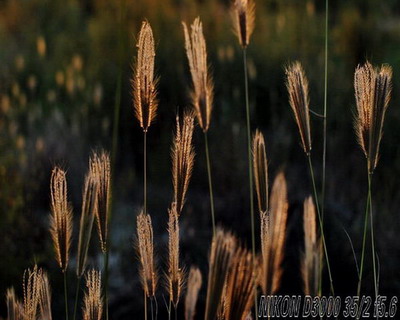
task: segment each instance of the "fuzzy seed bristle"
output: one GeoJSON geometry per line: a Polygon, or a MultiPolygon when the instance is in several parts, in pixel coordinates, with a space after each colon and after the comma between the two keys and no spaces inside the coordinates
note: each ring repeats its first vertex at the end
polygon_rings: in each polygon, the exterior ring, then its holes
{"type": "Polygon", "coordinates": [[[316,212],[312,197],[308,197],[304,202],[304,216],[303,221],[304,233],[304,244],[305,248],[303,253],[301,266],[304,288],[304,293],[307,295],[318,295],[318,287],[320,264],[320,243],[317,237],[316,212]]]}
{"type": "Polygon", "coordinates": [[[23,278],[23,320],[37,320],[39,302],[40,300],[40,277],[41,269],[38,268],[36,264],[33,269],[29,269],[25,270],[23,278]]]}
{"type": "Polygon", "coordinates": [[[168,284],[168,288],[170,300],[176,309],[179,302],[184,282],[184,272],[179,265],[179,218],[177,210],[176,203],[172,203],[171,207],[169,210],[169,220],[168,224],[169,242],[169,248],[168,271],[167,276],[168,284]]]}
{"type": "Polygon", "coordinates": [[[262,262],[262,270],[260,280],[262,289],[264,294],[274,294],[279,288],[283,272],[282,267],[282,263],[284,255],[284,250],[286,234],[286,226],[288,205],[287,194],[287,187],[285,178],[283,173],[281,171],[275,179],[272,188],[270,200],[270,214],[264,213],[261,214],[261,240],[262,262]]]}
{"type": "Polygon", "coordinates": [[[107,250],[108,222],[109,217],[110,193],[111,178],[110,159],[109,154],[103,150],[99,153],[93,153],[90,166],[94,168],[94,172],[98,175],[97,179],[99,183],[97,201],[98,199],[98,208],[96,216],[97,226],[100,243],[102,252],[105,253],[107,250]]]}
{"type": "Polygon", "coordinates": [[[257,129],[253,139],[253,166],[256,192],[258,201],[258,205],[260,214],[268,211],[268,164],[266,155],[264,137],[262,133],[257,129]]]}
{"type": "Polygon", "coordinates": [[[193,90],[191,96],[194,109],[200,126],[204,132],[207,132],[210,124],[212,108],[213,108],[213,82],[208,69],[206,44],[203,32],[202,23],[199,17],[197,17],[191,26],[191,31],[190,35],[187,25],[183,22],[182,23],[184,31],[185,41],[185,47],[191,74],[193,90]]]}
{"type": "Polygon", "coordinates": [[[287,67],[285,71],[287,79],[286,84],[289,96],[289,101],[295,117],[299,130],[304,151],[308,155],[311,151],[311,134],[310,129],[309,106],[309,101],[308,82],[303,68],[300,63],[297,61],[287,67]]]}
{"type": "Polygon", "coordinates": [[[50,227],[50,231],[56,255],[56,259],[63,272],[65,272],[67,268],[69,259],[69,252],[71,244],[73,223],[72,222],[72,209],[67,200],[67,189],[66,174],[62,169],[55,167],[52,172],[50,186],[51,206],[50,227]]]}
{"type": "Polygon", "coordinates": [[[137,216],[137,241],[138,251],[140,263],[140,276],[144,292],[149,297],[154,297],[158,280],[156,267],[154,259],[153,229],[150,215],[142,212],[137,216]]]}
{"type": "Polygon", "coordinates": [[[87,290],[83,300],[84,304],[82,310],[83,320],[101,320],[103,312],[103,304],[101,276],[101,271],[91,270],[86,274],[86,286],[87,290]]]}
{"type": "Polygon", "coordinates": [[[139,34],[137,46],[138,50],[137,58],[134,75],[131,81],[133,90],[133,99],[135,114],[136,118],[139,120],[141,128],[146,133],[156,115],[158,105],[157,94],[157,84],[158,80],[155,77],[155,44],[152,30],[150,25],[147,21],[143,21],[139,34]]]}
{"type": "Polygon", "coordinates": [[[234,30],[238,38],[240,44],[244,49],[249,45],[251,36],[253,32],[255,24],[255,4],[254,0],[234,0],[232,8],[232,15],[234,22],[234,30]]]}
{"type": "Polygon", "coordinates": [[[195,316],[196,312],[196,306],[199,292],[202,285],[202,276],[199,268],[195,267],[191,267],[188,278],[186,298],[185,299],[185,320],[193,320],[195,316]]]}
{"type": "Polygon", "coordinates": [[[186,113],[185,112],[182,125],[180,122],[178,115],[176,119],[176,132],[172,152],[172,163],[174,194],[174,201],[176,204],[178,214],[181,214],[185,202],[185,198],[192,173],[195,155],[192,139],[194,127],[194,119],[191,113],[186,113]]]}
{"type": "Polygon", "coordinates": [[[222,307],[222,303],[223,291],[226,284],[226,280],[232,266],[232,260],[234,257],[236,246],[236,239],[233,235],[218,228],[212,242],[209,260],[209,272],[208,279],[206,303],[205,320],[211,320],[216,318],[222,307]]]}

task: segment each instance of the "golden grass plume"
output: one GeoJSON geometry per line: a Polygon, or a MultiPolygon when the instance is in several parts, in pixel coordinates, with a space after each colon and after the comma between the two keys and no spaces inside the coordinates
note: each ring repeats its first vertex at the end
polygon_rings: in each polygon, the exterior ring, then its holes
{"type": "Polygon", "coordinates": [[[223,318],[227,320],[245,320],[247,317],[254,303],[254,286],[257,281],[258,273],[257,274],[258,267],[253,264],[257,263],[253,258],[252,253],[245,249],[238,248],[232,261],[231,271],[228,276],[225,293],[223,318]]]}
{"type": "Polygon", "coordinates": [[[286,84],[289,96],[289,102],[295,116],[296,122],[298,126],[304,152],[309,156],[311,149],[311,136],[310,127],[308,82],[303,68],[300,62],[296,61],[288,66],[285,71],[287,79],[286,84]]]}
{"type": "Polygon", "coordinates": [[[137,46],[138,50],[137,57],[133,79],[131,81],[133,92],[133,101],[136,118],[139,120],[141,128],[146,133],[156,115],[158,106],[157,93],[157,78],[155,78],[155,44],[152,30],[150,25],[147,21],[143,21],[140,32],[139,33],[137,46]]]}
{"type": "Polygon", "coordinates": [[[234,30],[238,38],[240,44],[244,49],[249,45],[251,36],[253,32],[255,23],[255,4],[254,0],[234,0],[232,6],[232,14],[234,26],[234,30]]]}
{"type": "Polygon", "coordinates": [[[383,131],[383,126],[386,112],[390,101],[392,88],[392,68],[388,65],[382,65],[381,68],[374,68],[368,61],[363,65],[358,65],[355,72],[354,81],[356,104],[355,128],[359,144],[368,160],[368,169],[369,173],[373,172],[377,165],[379,157],[379,149],[383,131]]]}
{"type": "Polygon", "coordinates": [[[173,304],[176,309],[181,295],[184,282],[184,273],[183,269],[179,266],[179,242],[179,216],[177,210],[176,203],[172,203],[169,212],[168,230],[169,238],[169,249],[168,264],[167,281],[168,289],[170,300],[173,304]]]}
{"type": "Polygon", "coordinates": [[[38,315],[38,308],[40,300],[40,292],[41,270],[35,265],[33,269],[29,269],[25,270],[23,278],[23,320],[36,320],[38,315]]]}
{"type": "Polygon", "coordinates": [[[191,26],[191,30],[190,34],[187,25],[183,21],[183,25],[185,40],[185,47],[191,74],[193,89],[191,96],[192,100],[192,104],[196,112],[197,118],[200,126],[205,133],[208,130],[210,123],[213,104],[213,81],[208,69],[206,42],[203,33],[202,23],[199,17],[197,17],[191,26]]]}
{"type": "Polygon", "coordinates": [[[6,294],[6,302],[8,315],[7,319],[10,320],[23,320],[23,307],[21,301],[18,300],[16,296],[14,288],[8,288],[6,294]]]}
{"type": "Polygon", "coordinates": [[[283,173],[281,171],[275,179],[272,188],[270,200],[270,214],[266,213],[261,213],[261,258],[262,262],[261,269],[260,283],[264,294],[274,294],[279,288],[283,272],[282,265],[286,235],[286,226],[288,206],[286,180],[283,173]]]}
{"type": "Polygon", "coordinates": [[[185,320],[193,320],[195,316],[196,312],[196,306],[198,298],[198,295],[202,285],[202,278],[201,271],[196,267],[191,267],[189,273],[187,285],[187,290],[185,300],[185,320]]]}
{"type": "Polygon", "coordinates": [[[209,269],[206,301],[205,320],[215,320],[222,307],[223,290],[226,284],[226,280],[231,269],[235,251],[237,239],[230,233],[222,230],[223,229],[218,228],[214,237],[213,237],[209,259],[209,269]]]}
{"type": "Polygon", "coordinates": [[[52,320],[51,301],[51,289],[50,284],[47,273],[43,271],[40,273],[39,290],[39,301],[40,319],[43,320],[52,320]]]}
{"type": "Polygon", "coordinates": [[[93,153],[90,166],[96,169],[94,171],[97,175],[97,179],[99,183],[97,201],[98,199],[98,208],[96,216],[97,226],[101,249],[104,254],[107,250],[108,223],[109,218],[110,202],[111,171],[110,158],[108,153],[103,150],[98,153],[93,153]]]}
{"type": "Polygon", "coordinates": [[[194,119],[191,112],[185,112],[182,123],[181,123],[178,115],[176,119],[176,131],[172,151],[172,166],[173,176],[174,198],[174,202],[176,203],[177,211],[180,216],[185,202],[185,198],[192,173],[195,155],[194,148],[192,141],[194,126],[194,119]]]}
{"type": "Polygon", "coordinates": [[[152,297],[155,295],[158,279],[157,271],[154,256],[153,231],[151,219],[150,215],[142,212],[137,216],[137,244],[140,263],[140,276],[142,284],[143,289],[147,296],[148,297],[152,297]]]}
{"type": "Polygon", "coordinates": [[[311,196],[304,200],[304,215],[303,219],[304,235],[304,244],[305,248],[302,257],[301,267],[304,287],[304,294],[309,295],[317,295],[318,292],[320,261],[320,252],[321,254],[320,242],[317,235],[316,214],[315,206],[311,196]]]}
{"type": "Polygon", "coordinates": [[[97,214],[98,206],[98,193],[99,183],[98,179],[97,166],[93,165],[93,159],[89,159],[89,171],[86,176],[84,184],[83,193],[82,209],[80,222],[79,237],[78,247],[77,268],[76,272],[78,277],[82,276],[84,272],[86,267],[87,255],[91,237],[94,220],[97,214]]]}
{"type": "Polygon", "coordinates": [[[260,214],[268,211],[268,165],[266,153],[265,148],[265,143],[263,134],[257,129],[253,139],[253,164],[255,187],[258,201],[258,205],[260,214]]]}
{"type": "Polygon", "coordinates": [[[67,188],[66,173],[58,167],[55,167],[52,172],[50,186],[51,206],[50,227],[50,231],[56,255],[56,259],[63,272],[65,272],[67,268],[69,259],[69,252],[71,244],[73,224],[72,209],[67,200],[67,188]]]}
{"type": "Polygon", "coordinates": [[[83,320],[102,320],[103,308],[103,300],[101,286],[102,288],[101,277],[101,272],[92,269],[87,273],[86,278],[86,286],[87,290],[85,293],[83,301],[84,305],[82,310],[83,316],[83,320]]]}

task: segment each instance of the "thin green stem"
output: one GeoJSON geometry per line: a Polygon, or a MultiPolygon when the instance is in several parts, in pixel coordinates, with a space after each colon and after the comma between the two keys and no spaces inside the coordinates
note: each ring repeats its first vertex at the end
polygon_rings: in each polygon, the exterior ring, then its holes
{"type": "Polygon", "coordinates": [[[179,319],[178,318],[178,306],[176,306],[175,308],[174,306],[175,316],[175,320],[179,319]]]}
{"type": "MultiPolygon", "coordinates": [[[[325,21],[325,51],[324,74],[324,101],[323,124],[323,148],[322,171],[322,175],[321,198],[321,214],[322,224],[324,221],[325,197],[326,179],[326,164],[327,142],[327,103],[328,81],[328,33],[329,11],[329,2],[330,1],[326,0],[325,4],[326,8],[325,21]]],[[[323,294],[322,293],[322,256],[320,257],[319,284],[319,295],[323,294]]]]}
{"type": "Polygon", "coordinates": [[[324,231],[322,219],[320,211],[318,196],[315,181],[314,172],[312,164],[311,156],[309,153],[307,156],[308,160],[310,173],[313,187],[314,197],[316,207],[317,211],[318,217],[321,233],[322,242],[324,250],[329,277],[331,294],[334,296],[335,295],[334,290],[333,282],[330,265],[329,260],[328,252],[327,250],[324,231]]]}
{"type": "MultiPolygon", "coordinates": [[[[251,138],[250,110],[249,97],[248,77],[247,64],[247,49],[243,47],[243,58],[244,72],[245,92],[246,114],[247,138],[248,167],[249,185],[250,210],[251,218],[252,247],[253,261],[253,265],[255,266],[256,257],[255,238],[255,231],[254,210],[253,187],[252,164],[251,138]]],[[[257,287],[256,283],[254,287],[255,295],[254,293],[255,307],[255,312],[257,312],[257,287]]]]}
{"type": "MultiPolygon", "coordinates": [[[[120,115],[121,102],[122,80],[122,74],[123,72],[122,63],[124,51],[123,46],[123,29],[124,23],[123,23],[125,11],[125,0],[121,1],[119,16],[119,35],[118,39],[119,57],[119,63],[117,83],[115,95],[114,108],[114,113],[113,126],[112,137],[111,160],[111,176],[112,174],[111,184],[113,184],[115,173],[116,157],[118,146],[118,135],[120,115]]],[[[111,227],[109,227],[106,241],[106,245],[105,270],[104,288],[105,296],[105,310],[106,320],[110,319],[109,318],[108,301],[108,272],[109,258],[110,238],[111,227]]],[[[112,211],[113,195],[113,186],[111,185],[109,206],[108,211],[108,225],[111,226],[112,211]]]]}
{"type": "Polygon", "coordinates": [[[209,154],[208,137],[207,132],[204,132],[205,145],[205,149],[207,166],[208,177],[209,189],[210,202],[211,212],[212,224],[213,232],[213,236],[214,238],[216,233],[215,220],[214,203],[213,188],[211,170],[210,158],[209,154]]]}
{"type": "Polygon", "coordinates": [[[370,174],[368,174],[368,192],[367,197],[365,214],[364,223],[363,240],[362,245],[362,249],[360,265],[360,269],[358,281],[357,292],[357,296],[360,296],[362,283],[362,279],[364,267],[365,251],[366,245],[366,241],[368,225],[368,219],[370,200],[371,196],[370,179],[370,174]]]}
{"type": "Polygon", "coordinates": [[[68,320],[68,305],[67,288],[67,272],[66,269],[63,273],[64,283],[64,290],[65,306],[65,312],[66,320],[68,320]]]}
{"type": "MultiPolygon", "coordinates": [[[[368,181],[369,195],[370,193],[369,200],[370,218],[371,230],[370,228],[371,236],[371,244],[372,254],[373,264],[374,282],[375,296],[375,300],[377,299],[378,295],[377,271],[376,268],[376,254],[375,249],[374,230],[373,220],[372,199],[372,194],[371,190],[372,182],[372,173],[368,173],[368,181]]],[[[379,316],[379,315],[377,311],[377,315],[376,316],[378,320],[379,316]]]]}
{"type": "Polygon", "coordinates": [[[171,320],[171,300],[169,300],[168,313],[168,320],[171,320]]]}
{"type": "Polygon", "coordinates": [[[144,131],[144,137],[143,148],[144,152],[143,157],[144,167],[143,172],[144,170],[144,212],[146,215],[147,211],[147,131],[144,131]]]}
{"type": "Polygon", "coordinates": [[[77,277],[77,283],[75,297],[74,314],[73,320],[76,320],[77,310],[78,305],[79,291],[80,287],[81,277],[77,277]]]}
{"type": "Polygon", "coordinates": [[[104,261],[104,297],[105,311],[106,320],[108,320],[108,266],[109,258],[108,249],[108,245],[107,243],[106,251],[103,255],[104,261]]]}

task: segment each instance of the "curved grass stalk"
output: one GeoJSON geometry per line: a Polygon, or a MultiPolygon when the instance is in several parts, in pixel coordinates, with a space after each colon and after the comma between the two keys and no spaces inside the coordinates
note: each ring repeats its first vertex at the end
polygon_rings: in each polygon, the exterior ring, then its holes
{"type": "Polygon", "coordinates": [[[67,280],[66,269],[63,273],[64,283],[64,291],[65,307],[65,312],[66,320],[68,320],[68,306],[67,289],[67,280]]]}
{"type": "Polygon", "coordinates": [[[325,236],[321,214],[320,209],[317,191],[315,181],[314,172],[312,163],[311,156],[310,154],[307,155],[309,167],[313,188],[314,196],[314,198],[318,216],[319,223],[321,234],[322,241],[325,257],[329,276],[331,293],[333,296],[335,295],[330,265],[328,253],[326,245],[325,236]]]}
{"type": "MultiPolygon", "coordinates": [[[[249,185],[250,208],[251,220],[252,245],[253,266],[255,266],[256,257],[255,246],[255,232],[254,209],[253,189],[252,162],[251,137],[250,113],[249,96],[248,80],[247,59],[247,48],[243,46],[243,57],[244,75],[245,91],[246,113],[247,138],[248,165],[249,185]]],[[[257,296],[256,292],[257,288],[256,282],[254,288],[255,292],[254,296],[255,304],[255,312],[257,312],[257,296]]]]}
{"type": "Polygon", "coordinates": [[[209,154],[208,137],[207,132],[204,132],[205,148],[206,155],[207,169],[208,176],[209,190],[210,199],[211,215],[212,219],[213,237],[215,237],[216,230],[215,223],[214,199],[213,192],[212,178],[211,171],[210,157],[209,154]]]}

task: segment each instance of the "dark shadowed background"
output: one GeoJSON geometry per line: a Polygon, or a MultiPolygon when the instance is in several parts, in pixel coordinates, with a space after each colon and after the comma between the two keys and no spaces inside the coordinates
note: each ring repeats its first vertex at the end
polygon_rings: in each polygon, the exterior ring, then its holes
{"type": "MultiPolygon", "coordinates": [[[[142,205],[142,163],[143,151],[142,133],[133,114],[130,83],[137,34],[143,18],[152,24],[157,46],[156,64],[159,77],[159,114],[148,133],[148,205],[153,221],[160,272],[164,271],[167,252],[167,209],[172,196],[170,149],[176,110],[188,106],[189,75],[183,44],[182,20],[190,23],[198,14],[203,21],[210,62],[215,84],[215,101],[209,134],[214,185],[217,223],[236,233],[248,247],[251,243],[248,197],[245,116],[241,51],[232,30],[228,0],[2,0],[0,6],[0,317],[6,317],[4,295],[7,287],[14,286],[20,296],[23,271],[37,263],[49,271],[53,289],[53,310],[55,319],[63,316],[62,277],[55,261],[48,229],[49,217],[49,180],[52,166],[58,164],[67,169],[69,196],[74,208],[76,241],[80,213],[82,184],[91,149],[102,147],[111,151],[119,73],[121,73],[121,97],[114,185],[114,204],[111,231],[110,319],[137,319],[142,313],[143,296],[138,277],[138,264],[133,246],[136,216],[142,205]]],[[[357,274],[347,230],[359,259],[367,188],[365,158],[356,141],[353,128],[355,101],[353,95],[353,75],[356,65],[369,59],[375,64],[390,63],[394,68],[393,97],[387,114],[379,164],[374,176],[373,205],[375,217],[377,250],[380,264],[380,293],[389,296],[400,294],[400,259],[399,224],[400,122],[400,2],[393,0],[330,0],[329,35],[327,191],[325,211],[327,239],[336,292],[343,296],[356,294],[357,274]]],[[[284,170],[288,181],[290,203],[287,242],[281,294],[302,294],[302,286],[299,261],[303,244],[302,202],[311,192],[307,165],[290,108],[284,83],[284,65],[298,58],[303,64],[310,82],[311,108],[319,113],[323,110],[325,1],[309,0],[258,0],[255,31],[248,51],[252,126],[261,129],[266,139],[271,183],[278,170],[284,170]]],[[[199,315],[204,306],[208,252],[212,233],[210,219],[204,147],[201,131],[197,128],[195,136],[196,162],[185,209],[181,217],[181,258],[188,269],[193,263],[201,268],[204,280],[199,305],[199,315]]],[[[322,120],[312,115],[313,156],[319,186],[321,181],[322,120]]],[[[90,255],[89,266],[102,268],[102,261],[97,236],[94,232],[90,255]]],[[[373,294],[371,259],[368,246],[364,294],[373,294]]],[[[71,306],[73,300],[76,245],[74,240],[69,273],[71,306]]],[[[158,296],[160,319],[165,315],[163,296],[168,297],[161,283],[158,296]]],[[[329,292],[326,280],[325,294],[329,292]]]]}

